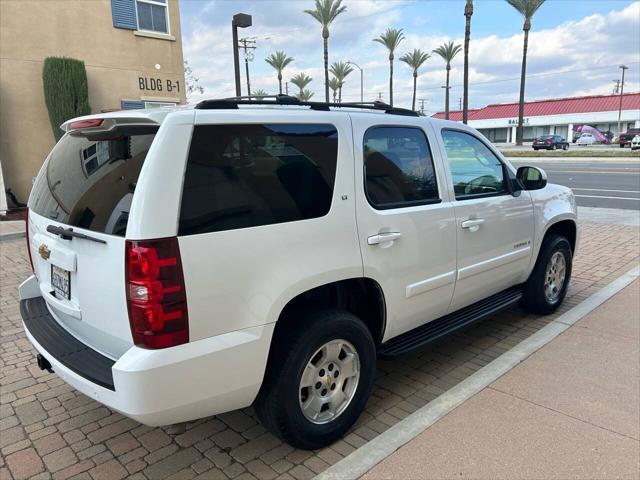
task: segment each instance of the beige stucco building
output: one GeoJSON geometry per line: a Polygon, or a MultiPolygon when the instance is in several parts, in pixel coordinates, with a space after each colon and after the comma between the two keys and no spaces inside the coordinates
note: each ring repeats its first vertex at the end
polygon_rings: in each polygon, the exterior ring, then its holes
{"type": "Polygon", "coordinates": [[[12,190],[20,202],[26,203],[33,179],[54,144],[54,139],[44,99],[42,76],[43,60],[50,56],[65,56],[85,61],[88,80],[89,102],[93,113],[124,108],[140,108],[186,101],[178,0],[0,0],[0,163],[5,187],[12,190]]]}

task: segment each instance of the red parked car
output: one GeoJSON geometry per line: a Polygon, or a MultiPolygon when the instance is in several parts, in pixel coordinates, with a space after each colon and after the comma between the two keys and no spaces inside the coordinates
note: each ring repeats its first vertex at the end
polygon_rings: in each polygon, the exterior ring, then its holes
{"type": "Polygon", "coordinates": [[[620,148],[624,148],[626,146],[630,146],[633,139],[636,135],[640,135],[640,128],[634,128],[626,130],[626,132],[619,135],[618,141],[620,148]]]}

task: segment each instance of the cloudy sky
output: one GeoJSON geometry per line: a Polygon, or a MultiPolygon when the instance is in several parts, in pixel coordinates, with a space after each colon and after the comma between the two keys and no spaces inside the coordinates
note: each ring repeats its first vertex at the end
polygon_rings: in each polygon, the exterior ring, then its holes
{"type": "MultiPolygon", "coordinates": [[[[620,0],[546,0],[534,18],[529,41],[527,99],[536,99],[611,93],[622,62],[629,66],[625,82],[625,91],[640,91],[640,1],[620,0]]],[[[277,78],[275,72],[263,59],[273,52],[281,49],[296,60],[284,71],[285,80],[299,72],[305,72],[314,79],[310,86],[316,100],[323,100],[322,42],[320,25],[302,10],[313,8],[313,0],[180,0],[184,55],[205,90],[204,97],[221,97],[234,95],[230,21],[233,14],[241,12],[253,15],[253,27],[240,30],[240,37],[254,37],[258,47],[250,67],[252,89],[260,88],[270,93],[277,93],[277,78]]],[[[347,9],[330,28],[329,61],[352,60],[364,69],[364,101],[388,97],[388,55],[385,47],[371,41],[388,27],[403,28],[406,39],[400,46],[396,58],[415,47],[429,52],[447,40],[462,44],[464,32],[464,0],[342,0],[347,9]]],[[[522,49],[522,16],[503,0],[476,0],[472,24],[472,38],[470,48],[470,108],[488,104],[517,101],[522,49]]],[[[421,69],[418,81],[418,97],[426,100],[425,110],[430,113],[443,109],[445,73],[444,62],[434,54],[421,69]]],[[[394,103],[399,106],[410,106],[412,89],[411,69],[396,59],[394,70],[394,103]]],[[[451,109],[457,109],[462,92],[463,58],[461,53],[454,62],[451,74],[451,109]]],[[[343,91],[343,101],[358,101],[360,93],[359,71],[348,76],[343,91]]],[[[242,68],[243,94],[247,91],[242,68]]],[[[195,95],[190,100],[195,101],[200,97],[195,95]]]]}

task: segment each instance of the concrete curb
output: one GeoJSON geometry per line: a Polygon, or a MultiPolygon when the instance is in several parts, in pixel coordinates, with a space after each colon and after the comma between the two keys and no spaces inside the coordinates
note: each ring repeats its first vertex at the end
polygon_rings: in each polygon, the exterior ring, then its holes
{"type": "Polygon", "coordinates": [[[634,268],[571,309],[531,336],[428,404],[407,417],[317,476],[315,480],[347,480],[356,479],[368,472],[373,467],[473,396],[478,393],[559,335],[596,308],[612,297],[640,276],[640,266],[634,268]]]}
{"type": "Polygon", "coordinates": [[[10,232],[6,233],[0,233],[0,242],[23,238],[25,237],[25,232],[10,232]]]}

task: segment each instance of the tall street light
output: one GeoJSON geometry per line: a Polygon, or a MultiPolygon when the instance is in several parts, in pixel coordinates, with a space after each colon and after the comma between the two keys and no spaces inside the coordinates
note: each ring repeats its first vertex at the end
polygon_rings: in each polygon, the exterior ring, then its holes
{"type": "Polygon", "coordinates": [[[625,72],[628,68],[630,68],[625,65],[620,65],[620,67],[619,67],[622,71],[622,78],[620,84],[620,98],[619,103],[618,126],[618,136],[622,133],[621,130],[621,114],[623,101],[624,83],[625,72]]]}
{"type": "Polygon", "coordinates": [[[363,103],[363,70],[359,65],[354,62],[350,61],[347,61],[346,63],[354,66],[360,70],[360,102],[363,103]]]}
{"type": "Polygon", "coordinates": [[[240,74],[238,44],[238,27],[243,28],[250,27],[252,24],[252,19],[251,15],[240,13],[233,16],[232,25],[232,38],[233,44],[234,66],[236,96],[241,96],[240,74]]]}

